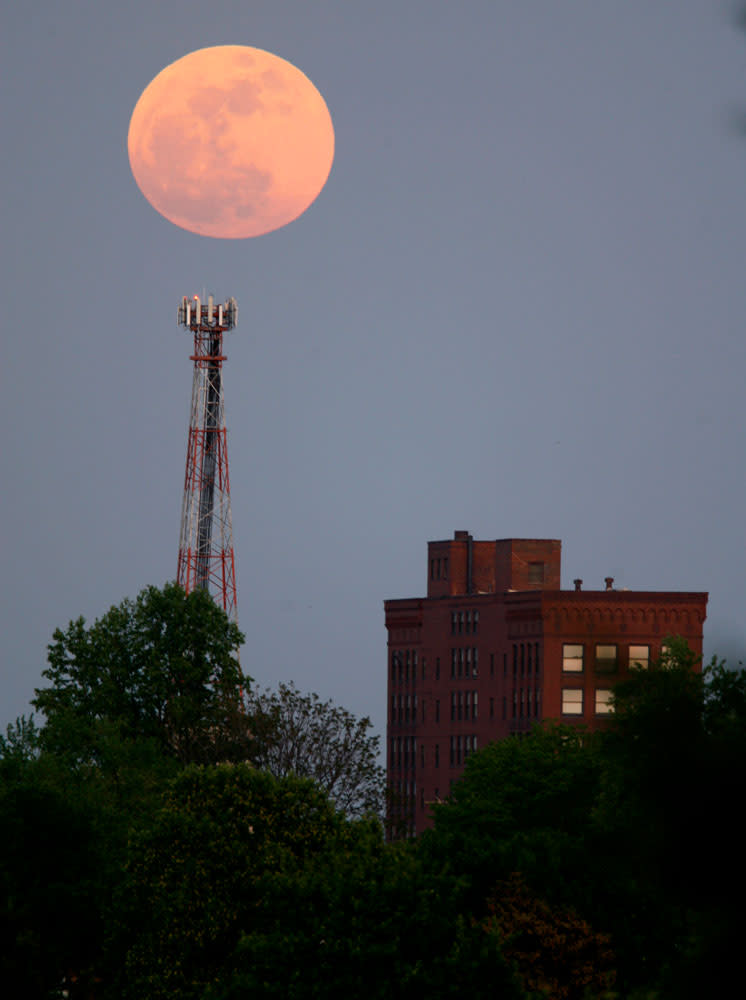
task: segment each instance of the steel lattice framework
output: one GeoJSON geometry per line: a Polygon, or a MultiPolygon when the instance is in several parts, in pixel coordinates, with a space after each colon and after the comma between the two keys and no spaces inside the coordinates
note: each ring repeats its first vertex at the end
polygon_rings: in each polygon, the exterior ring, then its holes
{"type": "Polygon", "coordinates": [[[180,536],[177,580],[188,593],[198,588],[208,591],[234,622],[237,618],[237,609],[228,458],[222,379],[223,333],[235,327],[238,312],[235,298],[230,298],[223,304],[215,305],[213,296],[209,295],[205,304],[196,296],[183,298],[178,311],[178,323],[194,334],[194,354],[190,357],[194,364],[192,394],[180,536]]]}

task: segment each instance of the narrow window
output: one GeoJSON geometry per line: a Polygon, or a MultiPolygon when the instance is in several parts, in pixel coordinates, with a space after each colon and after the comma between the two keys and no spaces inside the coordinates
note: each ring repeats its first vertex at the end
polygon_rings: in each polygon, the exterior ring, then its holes
{"type": "Polygon", "coordinates": [[[530,562],[528,568],[528,581],[529,585],[540,585],[544,583],[545,575],[545,566],[544,562],[530,562]]]}
{"type": "Polygon", "coordinates": [[[438,724],[440,720],[440,700],[436,699],[435,706],[435,720],[438,724]]]}
{"type": "MultiPolygon", "coordinates": [[[[439,744],[435,744],[434,753],[434,767],[439,768],[440,761],[439,748],[439,744]]],[[[436,792],[436,798],[437,796],[437,790],[436,792]]]]}

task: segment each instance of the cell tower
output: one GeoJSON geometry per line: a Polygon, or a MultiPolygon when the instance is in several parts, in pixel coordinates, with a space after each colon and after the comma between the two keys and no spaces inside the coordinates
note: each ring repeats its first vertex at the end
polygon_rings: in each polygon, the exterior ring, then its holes
{"type": "Polygon", "coordinates": [[[215,305],[212,293],[204,305],[196,295],[191,299],[184,296],[178,310],[178,323],[194,334],[194,354],[190,357],[194,364],[191,409],[180,534],[177,581],[189,593],[196,589],[207,590],[235,623],[237,616],[237,608],[227,443],[222,382],[223,334],[237,325],[237,301],[232,297],[223,304],[215,305]]]}

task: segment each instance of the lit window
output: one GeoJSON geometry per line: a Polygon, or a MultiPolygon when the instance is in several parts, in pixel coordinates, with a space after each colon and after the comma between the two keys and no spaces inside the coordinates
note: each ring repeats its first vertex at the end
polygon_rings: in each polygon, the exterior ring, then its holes
{"type": "Polygon", "coordinates": [[[613,706],[611,698],[612,693],[610,689],[596,689],[595,696],[595,714],[601,715],[609,714],[613,712],[613,706]]]}
{"type": "Polygon", "coordinates": [[[563,644],[563,671],[568,672],[583,673],[584,648],[582,644],[563,644]]]}
{"type": "Polygon", "coordinates": [[[648,669],[650,656],[650,647],[646,645],[630,645],[629,650],[629,663],[630,667],[636,667],[639,669],[648,669]]]}
{"type": "Polygon", "coordinates": [[[575,688],[562,688],[562,715],[583,715],[583,690],[575,688]]]}
{"type": "Polygon", "coordinates": [[[616,671],[617,667],[617,646],[609,644],[596,644],[596,664],[595,662],[596,671],[602,673],[612,673],[616,671]]]}

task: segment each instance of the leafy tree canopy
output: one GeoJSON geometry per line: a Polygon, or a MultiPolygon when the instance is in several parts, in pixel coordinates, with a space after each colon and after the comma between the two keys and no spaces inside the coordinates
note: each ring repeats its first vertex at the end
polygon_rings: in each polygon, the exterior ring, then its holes
{"type": "Polygon", "coordinates": [[[423,848],[438,863],[443,863],[471,880],[471,905],[476,908],[496,881],[508,878],[512,872],[521,871],[532,885],[541,886],[545,892],[574,900],[586,878],[586,840],[599,785],[600,771],[598,758],[584,730],[563,726],[536,726],[526,738],[496,741],[470,757],[462,777],[453,788],[449,799],[434,807],[434,828],[423,835],[423,848]]]}
{"type": "Polygon", "coordinates": [[[36,690],[32,705],[45,715],[44,740],[47,747],[60,754],[71,752],[81,760],[99,760],[103,747],[113,741],[153,740],[161,752],[183,763],[246,755],[246,728],[241,696],[249,680],[242,674],[236,654],[244,636],[205,592],[198,590],[188,594],[173,582],[161,589],[151,586],[142,591],[134,601],[127,599],[89,626],[82,617],[70,623],[66,630],[57,629],[48,650],[48,668],[42,672],[50,686],[36,690]]]}

